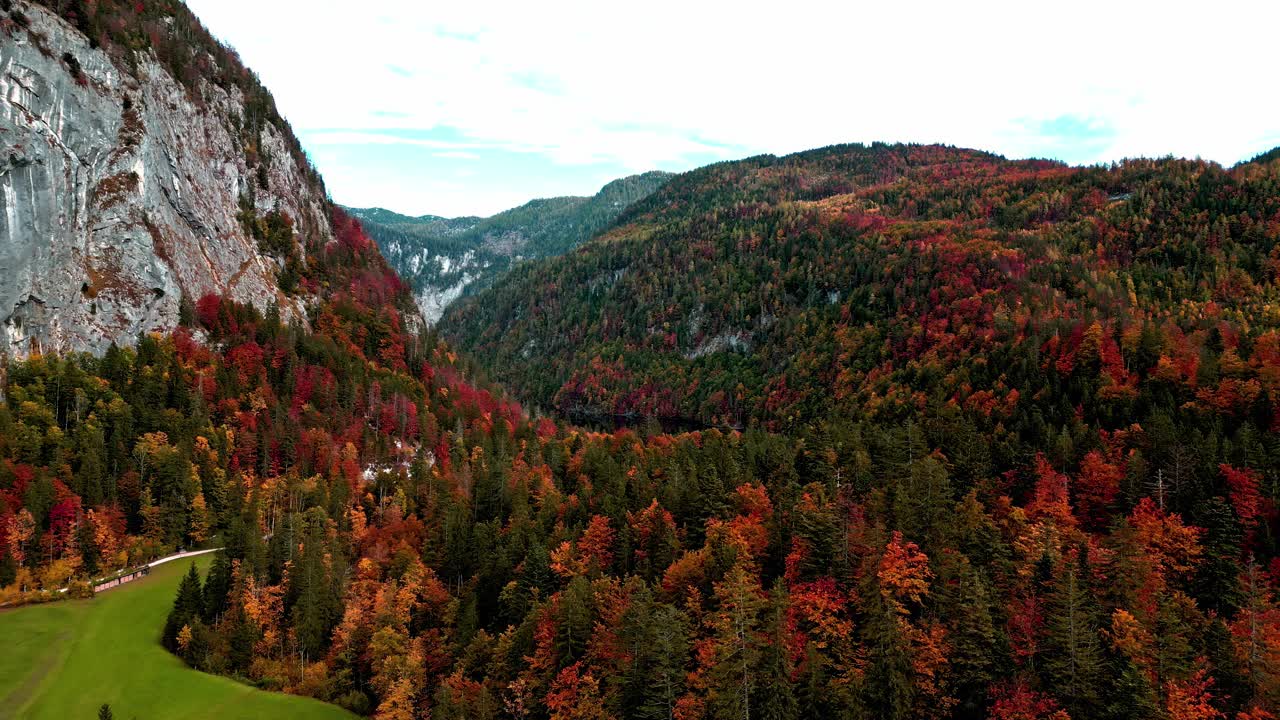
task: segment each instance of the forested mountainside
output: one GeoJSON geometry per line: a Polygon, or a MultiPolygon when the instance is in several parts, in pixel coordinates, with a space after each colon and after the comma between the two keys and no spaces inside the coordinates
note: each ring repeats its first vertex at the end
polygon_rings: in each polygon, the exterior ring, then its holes
{"type": "Polygon", "coordinates": [[[34,351],[103,350],[113,341],[130,342],[138,333],[174,328],[183,306],[211,291],[264,309],[275,303],[286,317],[305,319],[306,292],[295,284],[307,261],[305,237],[333,238],[325,189],[266,90],[229,49],[218,44],[179,1],[4,0],[0,10],[0,220],[0,351],[21,355],[34,351]]]}
{"type": "MultiPolygon", "coordinates": [[[[713,166],[677,178],[570,255],[526,265],[445,319],[496,375],[565,412],[692,418],[727,427],[670,435],[654,424],[602,434],[526,412],[500,389],[477,381],[467,356],[431,332],[414,333],[414,298],[354,217],[332,207],[312,232],[290,212],[246,203],[237,221],[276,267],[282,294],[305,296],[306,318],[208,291],[178,311],[179,327],[95,354],[38,352],[0,362],[0,605],[84,594],[88,579],[195,542],[225,544],[205,579],[193,572],[179,589],[161,641],[192,667],[331,702],[383,720],[854,718],[1265,720],[1280,710],[1280,633],[1276,403],[1280,346],[1274,306],[1280,167],[1267,157],[1232,169],[1177,159],[1081,169],[937,147],[845,147],[713,166]]],[[[179,78],[220,77],[210,64],[183,65],[208,38],[185,10],[164,0],[68,2],[53,7],[110,53],[141,49],[179,78]]],[[[2,0],[5,32],[26,33],[35,7],[2,0]]]]}
{"type": "Polygon", "coordinates": [[[1269,429],[1276,401],[1268,376],[1276,326],[1280,166],[1266,158],[1228,170],[1211,163],[1171,159],[1130,161],[1111,167],[1071,167],[1047,161],[1012,161],[980,152],[928,146],[842,146],[778,158],[769,156],[715,165],[679,176],[578,251],[552,261],[520,267],[474,301],[460,304],[445,317],[441,328],[527,401],[569,413],[684,418],[719,425],[789,428],[837,412],[896,422],[935,407],[959,406],[1010,432],[1056,433],[1083,409],[1085,422],[1146,418],[1154,410],[1221,413],[1269,429]]]}
{"type": "Polygon", "coordinates": [[[218,534],[227,547],[204,581],[193,574],[179,590],[163,641],[193,666],[336,702],[379,718],[985,718],[1267,718],[1280,700],[1280,631],[1270,435],[1241,433],[1214,446],[1224,460],[1205,481],[1203,438],[1162,475],[1155,455],[1161,429],[1081,433],[1037,454],[1026,447],[1016,468],[998,474],[982,440],[969,436],[953,447],[938,440],[964,424],[847,422],[788,437],[761,432],[591,433],[526,416],[516,404],[467,383],[447,345],[402,337],[386,302],[407,304],[407,288],[386,283],[355,223],[340,224],[340,242],[325,250],[326,273],[350,273],[352,295],[327,303],[314,335],[213,295],[200,301],[193,323],[212,343],[202,347],[187,328],[103,356],[39,357],[11,366],[0,415],[0,507],[5,597],[218,534]]]}
{"type": "Polygon", "coordinates": [[[490,285],[519,261],[560,255],[571,250],[614,221],[629,205],[649,196],[670,178],[670,174],[656,171],[614,180],[592,197],[562,197],[536,200],[487,218],[468,217],[448,219],[435,216],[407,217],[379,208],[350,210],[366,227],[394,268],[412,285],[421,310],[428,323],[434,323],[453,301],[490,285]]]}
{"type": "Polygon", "coordinates": [[[323,302],[312,333],[212,295],[200,300],[189,328],[102,356],[38,357],[10,366],[0,416],[0,578],[6,597],[47,598],[32,591],[217,534],[228,548],[204,580],[193,574],[181,586],[163,640],[192,666],[331,701],[380,718],[993,718],[1000,720],[1091,718],[1269,718],[1280,703],[1280,622],[1274,431],[1227,405],[1177,403],[1175,389],[1153,390],[1151,415],[1111,421],[1102,392],[1086,397],[1084,380],[1048,381],[1038,405],[1072,404],[1071,420],[1044,436],[982,404],[927,401],[903,423],[849,416],[790,431],[590,432],[528,415],[500,394],[473,385],[454,350],[428,335],[415,342],[400,330],[409,290],[390,275],[356,222],[337,215],[338,240],[313,253],[343,293],[323,302]]]}

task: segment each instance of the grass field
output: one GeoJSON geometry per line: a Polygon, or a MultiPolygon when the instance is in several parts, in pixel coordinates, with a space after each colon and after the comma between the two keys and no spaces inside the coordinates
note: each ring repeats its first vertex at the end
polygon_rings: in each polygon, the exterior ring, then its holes
{"type": "MultiPolygon", "coordinates": [[[[352,720],[357,717],[339,708],[313,700],[258,690],[229,679],[191,670],[159,644],[159,637],[181,576],[188,570],[190,561],[176,561],[157,567],[145,578],[104,593],[91,600],[69,601],[0,612],[0,720],[11,718],[63,720],[96,720],[99,705],[110,703],[116,720],[195,720],[209,718],[217,720],[307,718],[352,720]]],[[[196,560],[203,572],[211,555],[196,560]]]]}

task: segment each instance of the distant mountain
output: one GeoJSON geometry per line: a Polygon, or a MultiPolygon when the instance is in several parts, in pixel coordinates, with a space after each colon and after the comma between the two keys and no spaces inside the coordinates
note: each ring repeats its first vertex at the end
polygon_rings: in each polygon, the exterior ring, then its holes
{"type": "Polygon", "coordinates": [[[435,323],[452,301],[490,285],[520,260],[551,257],[568,252],[614,221],[630,205],[649,196],[673,176],[655,171],[612,181],[592,197],[562,197],[536,200],[487,218],[472,217],[446,218],[430,215],[411,217],[380,208],[350,209],[351,214],[359,218],[395,269],[411,284],[426,322],[435,323]]]}

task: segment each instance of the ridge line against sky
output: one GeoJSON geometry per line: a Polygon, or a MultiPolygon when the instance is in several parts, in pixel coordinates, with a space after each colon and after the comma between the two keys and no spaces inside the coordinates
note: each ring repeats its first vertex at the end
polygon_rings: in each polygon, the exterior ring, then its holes
{"type": "Polygon", "coordinates": [[[194,13],[258,73],[325,178],[335,201],[357,207],[381,206],[409,215],[490,215],[538,197],[592,194],[612,179],[652,169],[683,171],[713,162],[765,153],[781,154],[838,143],[878,141],[939,142],[1020,157],[1048,157],[1080,165],[1140,156],[1202,157],[1230,165],[1280,144],[1280,95],[1270,91],[1268,74],[1277,66],[1268,34],[1280,24],[1280,4],[1224,0],[1207,9],[1195,4],[1085,0],[1070,3],[978,2],[831,3],[803,0],[779,5],[660,0],[630,7],[607,3],[422,3],[416,0],[368,0],[357,7],[328,0],[187,0],[194,13]]]}

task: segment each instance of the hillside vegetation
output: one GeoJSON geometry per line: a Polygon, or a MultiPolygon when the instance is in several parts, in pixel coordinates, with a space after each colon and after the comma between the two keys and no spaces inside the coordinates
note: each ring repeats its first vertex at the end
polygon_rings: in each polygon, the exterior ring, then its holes
{"type": "MultiPolygon", "coordinates": [[[[332,703],[379,720],[682,720],[838,718],[844,720],[1265,720],[1280,712],[1280,441],[1280,333],[1275,305],[1280,264],[1280,167],[1266,158],[1234,168],[1168,158],[1086,169],[933,146],[848,146],[713,166],[677,177],[566,256],[525,264],[445,318],[451,342],[415,327],[412,295],[353,216],[334,208],[331,239],[247,208],[243,219],[307,298],[307,325],[211,293],[184,307],[182,326],[97,355],[37,355],[0,366],[0,603],[47,600],[59,586],[217,536],[226,547],[203,576],[185,575],[169,603],[98,599],[0,614],[0,629],[24,613],[47,613],[0,663],[0,693],[34,675],[61,692],[45,708],[60,718],[98,706],[116,669],[132,668],[167,692],[204,678],[152,659],[161,644],[193,668],[332,703]],[[638,427],[599,433],[527,410],[501,389],[477,380],[476,362],[544,408],[591,418],[652,418],[638,427]],[[117,621],[64,654],[60,632],[79,629],[76,613],[117,621]],[[661,431],[669,417],[715,427],[676,434],[661,431]]],[[[198,711],[227,714],[258,701],[237,696],[198,711]]],[[[196,701],[224,692],[203,684],[196,701]]]]}
{"type": "Polygon", "coordinates": [[[1156,406],[1221,410],[1268,428],[1274,406],[1268,376],[1277,323],[1277,214],[1280,210],[1280,166],[1253,162],[1230,170],[1197,160],[1136,160],[1109,167],[1074,168],[1046,161],[1008,161],[990,154],[932,146],[840,146],[779,158],[769,156],[711,166],[679,176],[579,251],[549,262],[520,267],[489,292],[454,308],[441,328],[527,401],[575,415],[680,417],[710,424],[787,428],[835,413],[897,422],[930,407],[968,408],[1009,430],[1069,423],[1082,402],[1086,421],[1142,418],[1156,406]]]}
{"type": "MultiPolygon", "coordinates": [[[[1265,314],[1270,282],[1198,303],[1162,301],[1156,284],[1105,305],[1094,273],[1053,274],[1060,257],[1032,233],[1013,232],[1048,262],[1017,264],[1018,255],[971,237],[948,262],[929,258],[951,244],[945,234],[905,244],[932,271],[1036,298],[1019,273],[1037,272],[1067,312],[1003,321],[984,335],[931,322],[922,358],[885,370],[887,384],[921,389],[871,402],[817,389],[800,407],[828,407],[802,421],[763,417],[754,429],[666,434],[655,427],[598,434],[529,415],[498,391],[476,386],[457,351],[431,335],[405,336],[398,311],[408,300],[354,220],[337,214],[338,241],[312,255],[329,281],[310,333],[213,296],[198,303],[188,328],[103,357],[36,358],[10,366],[0,421],[0,582],[11,595],[221,532],[229,550],[204,581],[183,582],[160,639],[189,664],[386,718],[715,718],[739,716],[877,718],[1265,718],[1280,702],[1276,468],[1280,459],[1270,414],[1269,329],[1230,323],[1224,304],[1265,314]],[[1140,307],[1145,297],[1153,319],[1136,337],[1107,335],[1102,314],[1081,325],[1090,307],[1140,307]],[[1081,329],[999,347],[997,332],[1030,332],[1043,321],[1081,329]],[[977,379],[1003,374],[1030,383],[983,395],[977,379]]],[[[1236,189],[1267,181],[1274,169],[1171,163],[1236,189]]],[[[1269,219],[1240,239],[1219,248],[1257,247],[1276,237],[1269,219]]],[[[547,268],[562,268],[619,241],[607,234],[547,268]]],[[[1111,209],[1153,190],[1137,184],[1097,199],[1111,209]]],[[[1267,210],[1275,195],[1260,192],[1239,205],[1242,218],[1267,210]]],[[[1031,163],[1031,188],[1071,169],[1031,163]]],[[[1178,269],[1165,269],[1167,296],[1190,296],[1178,269]]],[[[946,295],[951,311],[982,327],[978,310],[946,295]]],[[[991,156],[927,148],[929,153],[1003,165],[991,156]]],[[[886,307],[921,303],[906,286],[886,307]]],[[[625,221],[669,207],[661,196],[625,221]]],[[[799,258],[817,235],[790,244],[799,258]]],[[[906,352],[877,342],[866,353],[906,352]]]]}

